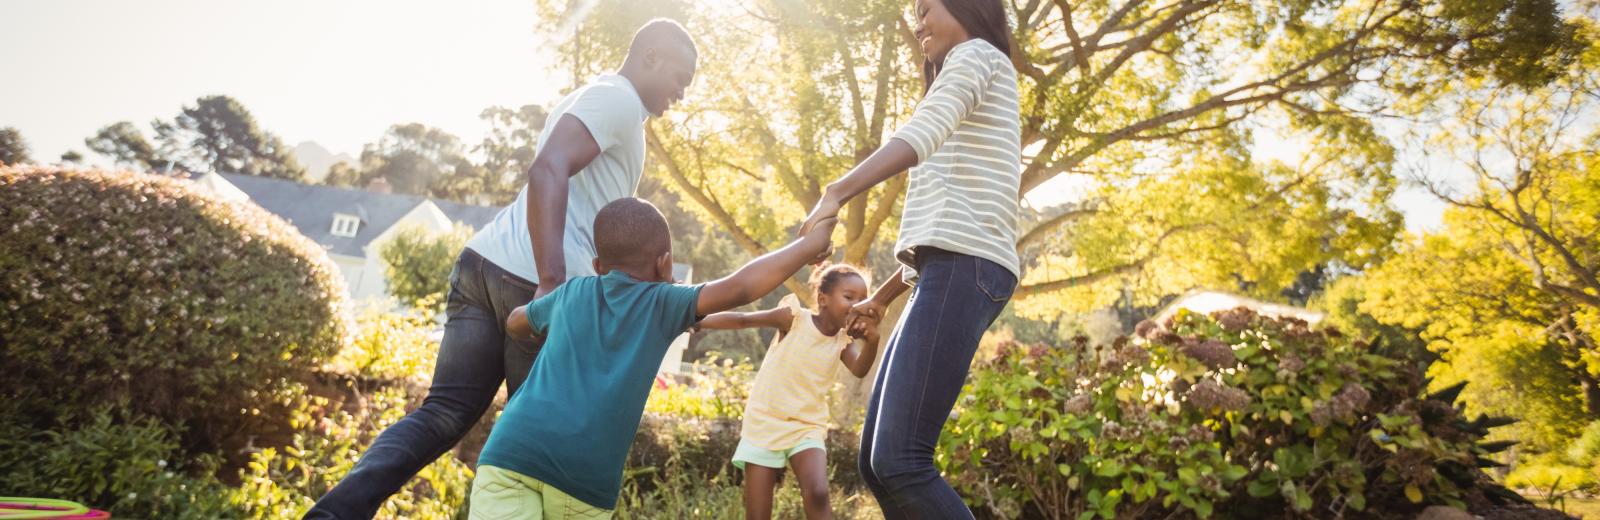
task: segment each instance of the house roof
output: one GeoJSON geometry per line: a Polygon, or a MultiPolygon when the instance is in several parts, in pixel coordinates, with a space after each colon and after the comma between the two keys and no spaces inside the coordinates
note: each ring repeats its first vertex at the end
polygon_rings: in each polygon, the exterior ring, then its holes
{"type": "MultiPolygon", "coordinates": [[[[292,223],[301,233],[327,248],[332,253],[365,258],[365,247],[419,205],[431,199],[411,195],[380,193],[359,189],[304,184],[287,180],[240,174],[219,174],[226,180],[248,196],[252,202],[292,223]],[[362,218],[362,223],[354,237],[335,236],[331,231],[335,212],[362,218]]],[[[499,208],[476,206],[445,201],[433,200],[434,204],[450,219],[479,230],[493,219],[499,208]]]]}

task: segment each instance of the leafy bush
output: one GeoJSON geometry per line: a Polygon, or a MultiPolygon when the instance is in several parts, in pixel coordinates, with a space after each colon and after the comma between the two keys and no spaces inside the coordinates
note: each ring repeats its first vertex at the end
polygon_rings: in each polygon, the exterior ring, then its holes
{"type": "MultiPolygon", "coordinates": [[[[408,397],[400,387],[385,387],[367,396],[371,401],[366,406],[373,414],[351,414],[339,409],[310,420],[303,431],[295,434],[290,445],[279,448],[265,448],[254,453],[241,475],[242,483],[234,499],[251,519],[297,518],[304,515],[314,502],[344,478],[359,456],[380,432],[404,416],[408,397]]],[[[463,510],[474,473],[453,456],[444,456],[426,467],[405,487],[383,504],[378,518],[450,518],[458,516],[463,510]]],[[[301,409],[310,414],[319,414],[330,404],[323,398],[309,397],[301,400],[301,409]]]]}
{"type": "Polygon", "coordinates": [[[217,465],[216,458],[203,456],[186,461],[178,445],[177,435],[169,428],[149,419],[128,420],[108,408],[89,412],[70,429],[58,428],[43,430],[8,420],[0,422],[0,484],[6,494],[67,499],[109,511],[119,517],[150,518],[206,519],[236,516],[238,512],[228,499],[227,489],[211,476],[217,465]]]}
{"type": "Polygon", "coordinates": [[[1429,504],[1466,505],[1516,499],[1514,494],[1489,483],[1477,467],[1491,465],[1484,457],[1507,444],[1477,445],[1489,428],[1510,422],[1486,418],[1466,422],[1452,405],[1460,386],[1431,399],[1424,396],[1425,379],[1405,354],[1343,337],[1335,331],[1312,331],[1301,321],[1266,319],[1239,308],[1210,317],[1184,313],[1163,326],[1141,323],[1141,338],[1092,349],[1082,338],[1065,348],[1005,346],[994,359],[979,364],[942,438],[937,463],[975,507],[1002,517],[1072,518],[1161,517],[1183,510],[1203,518],[1224,511],[1235,517],[1414,512],[1429,504]]]}
{"type": "Polygon", "coordinates": [[[743,411],[754,376],[754,369],[749,359],[734,360],[721,357],[719,352],[708,352],[705,358],[693,366],[699,367],[698,371],[687,375],[687,383],[672,382],[651,391],[646,403],[646,412],[665,415],[706,419],[741,419],[743,411]]]}
{"type": "Polygon", "coordinates": [[[8,316],[0,322],[0,387],[7,415],[31,418],[37,430],[79,411],[115,403],[167,425],[184,425],[182,447],[222,454],[241,444],[262,405],[335,352],[346,331],[340,311],[343,295],[342,281],[326,253],[284,221],[252,205],[222,202],[192,188],[183,181],[127,172],[79,171],[40,167],[0,167],[0,273],[0,311],[8,316]]]}
{"type": "Polygon", "coordinates": [[[409,380],[431,376],[436,362],[438,345],[431,335],[438,327],[431,310],[435,305],[430,298],[419,300],[417,306],[409,310],[397,312],[390,307],[393,301],[367,305],[358,311],[355,321],[355,333],[329,364],[334,371],[362,378],[386,380],[409,380]]]}
{"type": "Polygon", "coordinates": [[[1505,483],[1509,487],[1542,496],[1552,504],[1573,493],[1592,493],[1600,490],[1600,421],[1593,421],[1585,428],[1581,436],[1573,440],[1564,450],[1527,456],[1505,477],[1505,483]]]}
{"type": "Polygon", "coordinates": [[[473,234],[471,227],[456,223],[450,231],[434,232],[420,226],[410,226],[397,231],[394,236],[380,245],[379,256],[384,265],[388,292],[403,302],[422,308],[424,305],[413,303],[428,300],[428,307],[443,305],[449,286],[449,276],[457,258],[473,234]]]}

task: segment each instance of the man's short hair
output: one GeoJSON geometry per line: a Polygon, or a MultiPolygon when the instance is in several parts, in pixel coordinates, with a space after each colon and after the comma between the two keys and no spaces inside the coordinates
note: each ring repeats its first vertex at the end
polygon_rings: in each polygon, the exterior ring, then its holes
{"type": "Polygon", "coordinates": [[[595,216],[593,231],[597,255],[602,265],[647,268],[671,248],[670,230],[666,220],[659,210],[649,202],[638,198],[621,198],[605,205],[595,216]]]}

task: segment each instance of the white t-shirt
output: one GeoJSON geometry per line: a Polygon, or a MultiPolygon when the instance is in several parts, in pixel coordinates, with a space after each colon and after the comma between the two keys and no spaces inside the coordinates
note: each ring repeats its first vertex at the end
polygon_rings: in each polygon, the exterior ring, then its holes
{"type": "MultiPolygon", "coordinates": [[[[567,278],[596,275],[591,264],[596,254],[593,238],[593,220],[598,211],[609,202],[634,195],[642,175],[645,155],[644,121],[650,115],[630,81],[619,75],[609,73],[568,95],[550,112],[536,147],[541,150],[562,116],[571,115],[582,122],[597,143],[600,153],[590,164],[570,179],[563,238],[567,278]]],[[[475,234],[466,246],[505,270],[535,283],[539,280],[527,219],[527,186],[523,185],[514,202],[501,210],[489,224],[475,234]]]]}

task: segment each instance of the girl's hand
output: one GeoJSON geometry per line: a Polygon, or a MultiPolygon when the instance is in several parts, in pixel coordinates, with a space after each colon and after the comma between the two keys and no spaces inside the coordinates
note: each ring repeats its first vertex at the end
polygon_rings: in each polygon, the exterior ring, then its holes
{"type": "Polygon", "coordinates": [[[878,302],[876,298],[869,298],[854,305],[846,318],[846,326],[851,336],[860,338],[864,337],[869,329],[876,333],[876,328],[886,310],[886,305],[878,302]]]}

